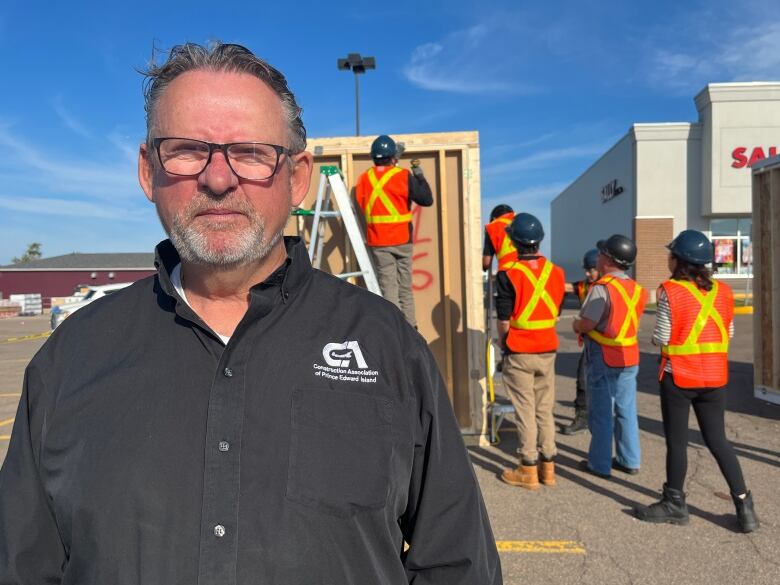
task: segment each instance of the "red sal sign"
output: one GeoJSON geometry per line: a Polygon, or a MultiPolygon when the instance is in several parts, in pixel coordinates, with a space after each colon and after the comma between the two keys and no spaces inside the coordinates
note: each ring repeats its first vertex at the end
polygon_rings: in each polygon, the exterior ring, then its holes
{"type": "Polygon", "coordinates": [[[768,147],[768,155],[763,147],[756,147],[752,149],[749,156],[747,155],[748,151],[748,148],[740,146],[735,148],[732,152],[732,157],[733,161],[731,165],[734,168],[742,168],[746,167],[750,168],[757,162],[768,157],[774,157],[777,153],[777,146],[772,146],[768,147]]]}

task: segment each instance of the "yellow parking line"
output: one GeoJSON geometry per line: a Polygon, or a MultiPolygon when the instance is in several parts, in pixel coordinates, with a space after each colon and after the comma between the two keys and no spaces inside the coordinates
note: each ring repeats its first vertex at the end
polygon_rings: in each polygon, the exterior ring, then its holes
{"type": "Polygon", "coordinates": [[[536,553],[555,553],[578,554],[585,554],[585,549],[582,543],[574,541],[496,541],[497,548],[499,552],[536,553]]]}
{"type": "Polygon", "coordinates": [[[21,393],[0,393],[0,397],[20,397],[21,395],[21,393]]]}
{"type": "Polygon", "coordinates": [[[6,426],[13,423],[15,419],[14,418],[10,418],[2,421],[0,421],[0,427],[5,426],[6,426]]]}
{"type": "Polygon", "coordinates": [[[10,435],[0,435],[0,440],[10,440],[10,435]]]}
{"type": "Polygon", "coordinates": [[[19,337],[7,338],[3,340],[0,340],[0,342],[9,343],[31,340],[47,338],[51,335],[51,331],[48,331],[39,333],[27,335],[19,337]]]}

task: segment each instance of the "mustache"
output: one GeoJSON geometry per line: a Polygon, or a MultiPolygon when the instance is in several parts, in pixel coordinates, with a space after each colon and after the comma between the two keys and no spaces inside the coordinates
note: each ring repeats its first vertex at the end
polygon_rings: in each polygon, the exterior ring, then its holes
{"type": "Polygon", "coordinates": [[[240,213],[247,216],[253,217],[255,213],[254,209],[246,201],[234,196],[222,196],[218,197],[208,192],[199,192],[188,204],[183,211],[185,216],[190,219],[194,219],[198,215],[207,210],[219,210],[240,213]]]}

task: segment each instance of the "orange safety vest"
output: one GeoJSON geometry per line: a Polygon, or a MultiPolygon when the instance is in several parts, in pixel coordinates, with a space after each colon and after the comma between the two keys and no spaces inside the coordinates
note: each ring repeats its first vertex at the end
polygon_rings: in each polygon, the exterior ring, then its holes
{"type": "Polygon", "coordinates": [[[356,199],[364,213],[367,229],[367,245],[372,246],[393,246],[409,243],[410,239],[409,225],[412,220],[408,190],[409,170],[393,166],[379,172],[374,166],[361,175],[356,186],[356,199]]]}
{"type": "Polygon", "coordinates": [[[510,225],[515,215],[512,211],[496,218],[485,226],[486,232],[491,242],[498,261],[498,270],[506,270],[506,267],[517,259],[518,253],[516,248],[506,232],[506,228],[510,225]]]}
{"type": "Polygon", "coordinates": [[[611,367],[627,367],[639,365],[639,350],[637,337],[640,319],[645,307],[648,295],[646,291],[632,279],[620,279],[606,275],[593,284],[606,286],[609,295],[610,311],[604,332],[592,330],[586,334],[602,347],[604,362],[611,367]]]}
{"type": "Polygon", "coordinates": [[[560,346],[555,328],[560,307],[565,291],[565,280],[563,270],[543,257],[533,260],[520,260],[510,263],[506,271],[515,291],[515,303],[513,312],[510,318],[510,328],[506,343],[508,348],[514,353],[542,353],[555,351],[560,346]]]}
{"type": "Polygon", "coordinates": [[[726,385],[728,381],[728,366],[729,328],[733,318],[733,294],[731,288],[723,282],[714,281],[711,291],[703,291],[690,281],[672,279],[660,285],[666,293],[670,308],[672,329],[669,343],[661,348],[662,358],[659,379],[663,377],[666,361],[670,359],[672,366],[672,375],[675,385],[684,388],[718,388],[726,385]]]}
{"type": "Polygon", "coordinates": [[[583,304],[586,297],[593,283],[588,283],[585,281],[578,281],[576,284],[576,292],[581,306],[583,304]]]}

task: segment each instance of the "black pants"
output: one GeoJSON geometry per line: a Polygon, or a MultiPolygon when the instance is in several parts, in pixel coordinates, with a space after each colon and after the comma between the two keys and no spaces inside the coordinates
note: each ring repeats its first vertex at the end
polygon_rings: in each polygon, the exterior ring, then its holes
{"type": "Polygon", "coordinates": [[[574,403],[576,412],[582,412],[583,414],[587,412],[587,401],[586,386],[587,374],[585,360],[584,356],[585,352],[583,350],[580,354],[578,362],[576,380],[576,394],[574,403]]]}
{"type": "Polygon", "coordinates": [[[725,435],[724,413],[725,409],[726,391],[725,387],[716,388],[684,389],[675,385],[671,374],[666,373],[660,384],[661,405],[667,450],[666,462],[667,482],[669,487],[682,491],[687,470],[688,422],[690,407],[692,405],[706,446],[715,458],[732,494],[740,495],[746,492],[742,471],[733,448],[725,435]]]}

